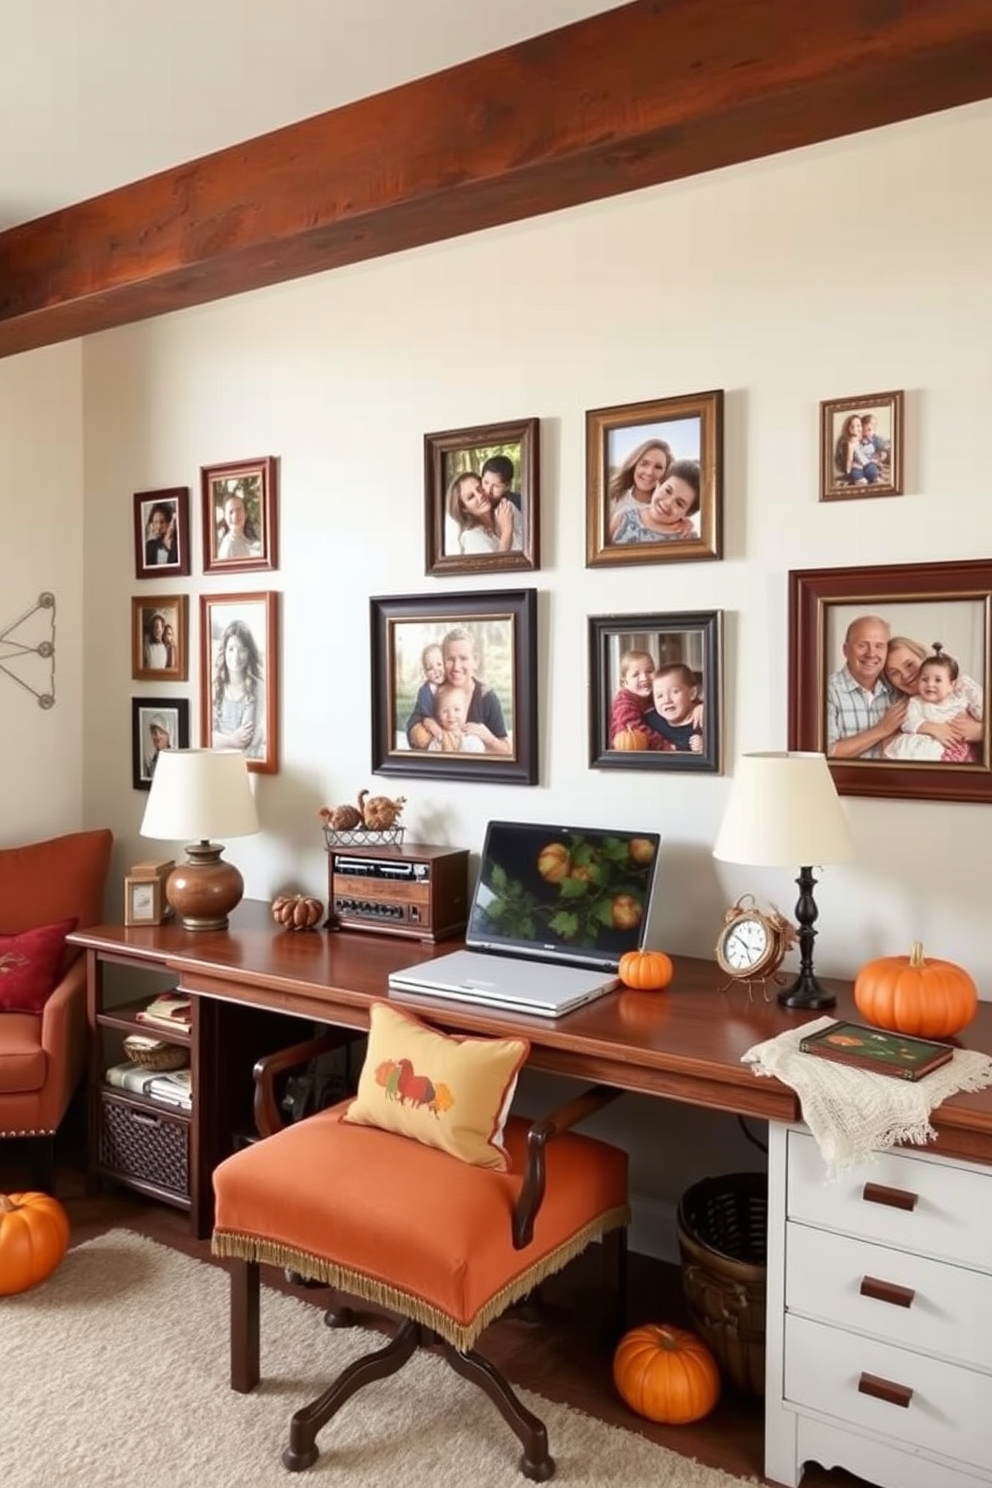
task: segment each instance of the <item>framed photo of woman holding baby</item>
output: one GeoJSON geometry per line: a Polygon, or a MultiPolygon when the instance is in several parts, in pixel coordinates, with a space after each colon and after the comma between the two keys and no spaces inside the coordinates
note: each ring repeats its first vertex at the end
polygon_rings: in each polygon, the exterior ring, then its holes
{"type": "Polygon", "coordinates": [[[595,410],[586,413],[587,567],[721,558],[722,554],[722,494],[723,391],[718,390],[595,410]]]}
{"type": "Polygon", "coordinates": [[[537,784],[536,593],[534,589],[446,595],[440,599],[418,596],[371,598],[372,654],[372,770],[382,774],[526,784],[537,784]]]}
{"type": "Polygon", "coordinates": [[[438,575],[535,570],[540,566],[539,419],[533,418],[424,435],[425,525],[425,574],[438,575]]]}
{"type": "Polygon", "coordinates": [[[590,697],[590,766],[616,769],[669,770],[720,774],[722,770],[722,611],[589,617],[590,697]]]}

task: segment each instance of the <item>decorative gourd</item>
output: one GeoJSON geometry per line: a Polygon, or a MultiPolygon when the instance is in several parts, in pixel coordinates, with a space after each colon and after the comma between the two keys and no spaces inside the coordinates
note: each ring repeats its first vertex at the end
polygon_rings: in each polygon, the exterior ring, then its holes
{"type": "Polygon", "coordinates": [[[684,1424],[701,1419],[713,1409],[720,1395],[720,1373],[715,1357],[699,1337],[689,1331],[666,1325],[645,1324],[628,1331],[617,1346],[613,1361],[613,1377],[618,1392],[631,1409],[650,1420],[670,1424],[684,1424]]]}
{"type": "Polygon", "coordinates": [[[61,1204],[49,1195],[36,1192],[22,1192],[5,1195],[0,1192],[0,1295],[11,1295],[24,1291],[46,1279],[57,1267],[65,1254],[70,1236],[69,1220],[61,1204]]]}
{"type": "Polygon", "coordinates": [[[961,1031],[974,1018],[978,1002],[977,986],[969,973],[955,963],[938,959],[924,960],[922,943],[915,942],[910,956],[883,957],[867,962],[857,974],[854,989],[855,1002],[864,1019],[876,1026],[908,1035],[933,1039],[947,1038],[961,1031]]]}
{"type": "Polygon", "coordinates": [[[318,814],[324,825],[329,828],[336,831],[346,831],[351,830],[362,825],[362,816],[357,807],[346,803],[339,805],[334,808],[321,808],[318,814]]]}
{"type": "Polygon", "coordinates": [[[673,964],[667,953],[650,950],[629,950],[622,955],[619,964],[619,976],[625,986],[638,990],[661,990],[668,986],[673,976],[673,964]]]}
{"type": "Polygon", "coordinates": [[[645,732],[632,728],[626,728],[618,731],[612,738],[611,746],[614,750],[627,751],[643,751],[648,749],[648,738],[645,732]]]}
{"type": "Polygon", "coordinates": [[[271,909],[274,920],[284,928],[292,930],[309,930],[318,928],[323,912],[323,906],[320,900],[303,894],[297,894],[292,896],[278,896],[273,900],[271,909]]]}
{"type": "Polygon", "coordinates": [[[380,795],[370,796],[368,790],[362,790],[358,796],[358,805],[366,828],[375,831],[387,830],[395,824],[401,814],[407,798],[401,796],[394,799],[380,795]]]}

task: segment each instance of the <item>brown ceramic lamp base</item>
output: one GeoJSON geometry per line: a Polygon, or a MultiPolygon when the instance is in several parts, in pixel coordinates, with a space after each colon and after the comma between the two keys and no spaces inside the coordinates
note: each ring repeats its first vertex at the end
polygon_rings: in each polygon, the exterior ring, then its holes
{"type": "Polygon", "coordinates": [[[166,896],[185,928],[191,930],[215,930],[227,928],[229,915],[243,898],[244,884],[240,870],[222,859],[223,845],[206,841],[186,845],[187,861],[173,869],[167,881],[166,896]]]}

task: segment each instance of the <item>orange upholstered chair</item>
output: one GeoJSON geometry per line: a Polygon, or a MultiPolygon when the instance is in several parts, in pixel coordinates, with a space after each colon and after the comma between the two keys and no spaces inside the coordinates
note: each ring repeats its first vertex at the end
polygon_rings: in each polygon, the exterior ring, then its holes
{"type": "MultiPolygon", "coordinates": [[[[283,1461],[291,1471],[309,1467],[317,1456],[316,1435],[343,1403],[365,1385],[397,1371],[421,1344],[436,1345],[453,1368],[488,1393],[524,1447],[519,1466],[527,1477],[544,1482],[554,1471],[545,1426],[520,1401],[500,1372],[474,1346],[488,1324],[596,1240],[602,1240],[608,1296],[618,1304],[610,1313],[611,1334],[622,1329],[628,1201],[626,1153],[569,1129],[618,1094],[600,1087],[584,1093],[543,1121],[508,1118],[502,1132],[508,1171],[477,1165],[405,1135],[346,1119],[347,1101],[275,1132],[222,1162],[214,1173],[216,1208],[213,1250],[231,1263],[231,1388],[246,1393],[259,1381],[259,1264],[269,1263],[399,1315],[400,1323],[388,1344],[350,1364],[320,1397],[293,1414],[283,1461]]],[[[264,1135],[279,1119],[270,1079],[290,1061],[312,1056],[314,1043],[259,1062],[255,1112],[264,1135]]],[[[411,1084],[405,1096],[395,1087],[391,1096],[401,1120],[414,1106],[416,1092],[411,1084]]],[[[429,1122],[447,1109],[446,1085],[436,1083],[429,1122]]],[[[346,1306],[327,1312],[329,1326],[343,1326],[355,1320],[346,1306]]],[[[385,1064],[375,1070],[384,1089],[389,1083],[385,1064]]]]}
{"type": "MultiPolygon", "coordinates": [[[[86,1038],[86,1000],[85,957],[75,948],[58,946],[53,989],[38,1011],[23,1011],[23,998],[5,998],[20,1010],[8,1011],[0,1000],[0,1138],[31,1138],[34,1163],[32,1181],[39,1187],[51,1187],[54,1136],[84,1071],[86,1038]]],[[[29,970],[34,941],[22,933],[76,920],[80,928],[103,920],[104,896],[113,837],[107,829],[74,833],[0,851],[0,994],[29,970]]]]}

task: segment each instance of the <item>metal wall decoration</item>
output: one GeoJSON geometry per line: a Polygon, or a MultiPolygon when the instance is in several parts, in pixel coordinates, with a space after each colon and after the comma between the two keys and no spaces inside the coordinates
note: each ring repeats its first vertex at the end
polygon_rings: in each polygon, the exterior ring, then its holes
{"type": "Polygon", "coordinates": [[[39,595],[37,602],[15,620],[0,630],[0,671],[33,695],[42,709],[51,709],[55,702],[55,595],[46,590],[39,595]],[[30,676],[25,677],[11,667],[33,656],[47,664],[47,691],[44,684],[35,685],[30,676]],[[29,639],[30,631],[29,622],[36,616],[41,616],[41,625],[47,625],[47,634],[40,639],[29,639]]]}

